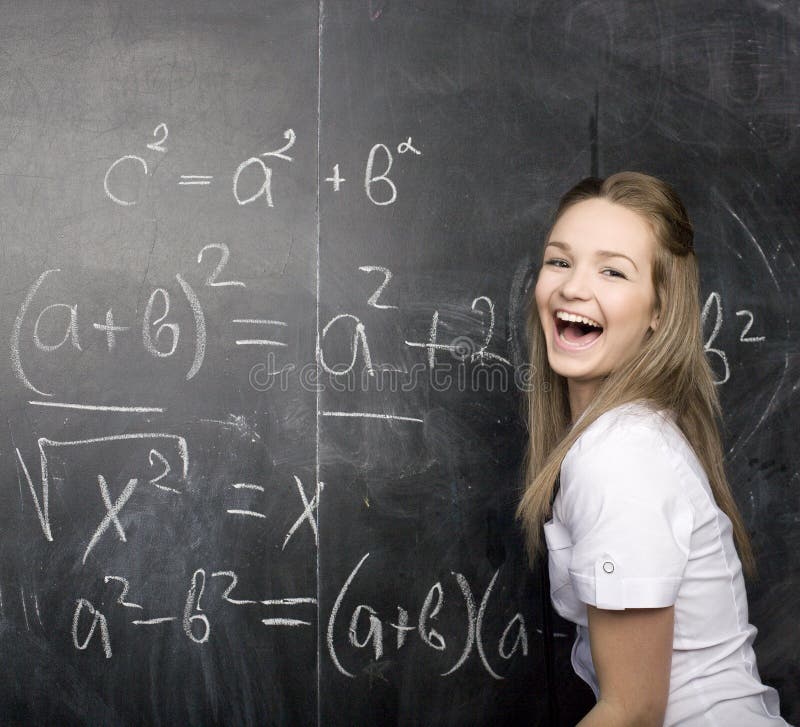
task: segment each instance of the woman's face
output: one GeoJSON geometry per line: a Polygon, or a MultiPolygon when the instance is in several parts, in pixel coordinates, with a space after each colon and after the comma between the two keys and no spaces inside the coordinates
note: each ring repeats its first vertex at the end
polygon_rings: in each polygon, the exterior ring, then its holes
{"type": "Polygon", "coordinates": [[[549,364],[555,372],[567,378],[571,404],[576,393],[584,408],[605,377],[641,348],[648,328],[656,328],[655,292],[652,282],[652,267],[657,242],[645,218],[620,205],[597,197],[573,205],[562,215],[553,228],[546,244],[542,266],[535,289],[535,298],[546,341],[549,364]]]}

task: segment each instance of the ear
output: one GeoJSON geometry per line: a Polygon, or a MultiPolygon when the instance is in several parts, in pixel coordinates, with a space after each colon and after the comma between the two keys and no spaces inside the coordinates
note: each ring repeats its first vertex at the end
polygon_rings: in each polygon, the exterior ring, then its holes
{"type": "Polygon", "coordinates": [[[649,328],[652,332],[656,331],[659,325],[663,298],[659,291],[658,286],[654,284],[655,294],[653,299],[651,316],[649,324],[649,328]]]}

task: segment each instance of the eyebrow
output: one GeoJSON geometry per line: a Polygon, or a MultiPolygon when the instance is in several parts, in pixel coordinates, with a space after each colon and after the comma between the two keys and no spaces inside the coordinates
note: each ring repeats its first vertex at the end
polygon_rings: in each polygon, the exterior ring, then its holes
{"type": "MultiPolygon", "coordinates": [[[[596,256],[604,258],[615,257],[623,258],[629,261],[637,272],[639,272],[638,267],[632,258],[622,253],[613,251],[601,250],[596,252],[596,256]]],[[[555,246],[568,252],[571,248],[568,244],[564,242],[551,240],[546,243],[545,248],[548,246],[555,246]]]]}

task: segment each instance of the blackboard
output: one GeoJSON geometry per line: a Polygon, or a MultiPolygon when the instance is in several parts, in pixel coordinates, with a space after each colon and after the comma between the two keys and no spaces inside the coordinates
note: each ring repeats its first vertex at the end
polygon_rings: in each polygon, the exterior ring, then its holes
{"type": "Polygon", "coordinates": [[[538,577],[527,569],[514,517],[525,437],[519,402],[537,375],[526,367],[524,317],[547,219],[560,193],[582,176],[633,168],[664,177],[679,190],[697,227],[707,351],[721,384],[729,474],[758,554],[760,578],[748,586],[761,677],[779,689],[786,718],[800,720],[796,603],[800,592],[797,428],[797,284],[798,15],[787,3],[405,1],[104,2],[4,3],[0,65],[1,327],[7,346],[1,389],[5,419],[0,526],[0,720],[5,724],[438,724],[551,724],[554,699],[561,724],[572,724],[592,705],[591,693],[570,670],[571,625],[556,619],[552,643],[545,643],[538,577]],[[555,674],[547,678],[544,653],[555,652],[555,674]]]}

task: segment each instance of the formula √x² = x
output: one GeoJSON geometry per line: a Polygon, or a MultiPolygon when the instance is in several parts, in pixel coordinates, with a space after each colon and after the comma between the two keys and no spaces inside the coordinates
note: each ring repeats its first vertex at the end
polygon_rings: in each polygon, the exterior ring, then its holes
{"type": "MultiPolygon", "coordinates": [[[[180,462],[181,479],[186,480],[189,465],[187,444],[184,436],[162,433],[129,433],[85,439],[66,441],[57,441],[42,437],[37,440],[40,456],[41,478],[41,498],[18,447],[14,449],[29,488],[35,509],[44,535],[47,540],[53,541],[49,511],[49,473],[48,450],[131,440],[160,441],[171,443],[176,448],[180,462]]],[[[100,481],[101,494],[107,511],[90,544],[86,554],[104,531],[113,523],[119,532],[120,527],[117,515],[135,487],[136,480],[131,480],[115,503],[111,503],[107,488],[103,487],[105,480],[100,481]]],[[[148,460],[150,468],[159,464],[161,469],[157,476],[149,479],[148,483],[160,489],[177,493],[178,491],[158,483],[171,471],[168,460],[159,450],[154,447],[149,450],[148,460]]]]}

